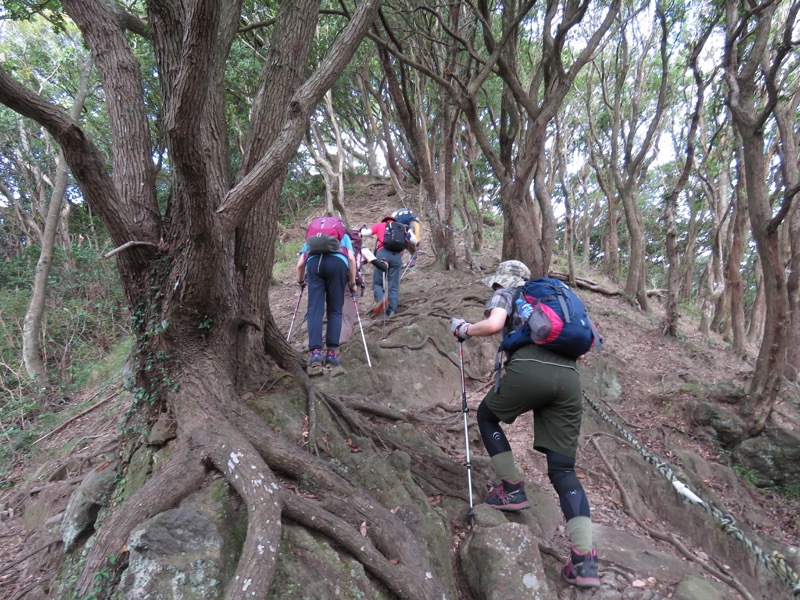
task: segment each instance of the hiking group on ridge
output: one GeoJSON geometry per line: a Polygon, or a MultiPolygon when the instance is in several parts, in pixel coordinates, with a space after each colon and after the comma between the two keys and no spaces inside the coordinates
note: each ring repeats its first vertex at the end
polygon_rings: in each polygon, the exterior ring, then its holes
{"type": "MultiPolygon", "coordinates": [[[[482,280],[494,293],[485,307],[483,320],[472,323],[458,317],[451,318],[450,329],[460,345],[472,337],[503,334],[495,365],[496,381],[477,408],[477,422],[481,438],[499,481],[488,493],[483,502],[498,510],[512,512],[530,508],[523,478],[516,466],[511,448],[500,423],[511,424],[524,412],[534,413],[534,448],[546,455],[548,476],[558,496],[571,546],[570,557],[561,574],[566,582],[582,588],[600,587],[597,558],[593,545],[589,501],[574,469],[583,409],[582,388],[576,362],[592,347],[599,348],[602,342],[580,299],[561,280],[549,278],[531,279],[530,269],[521,261],[507,260],[499,264],[495,274],[482,280]],[[501,354],[507,357],[501,366],[501,354]]],[[[351,230],[337,217],[320,217],[311,221],[297,264],[297,280],[302,290],[308,286],[308,368],[338,367],[346,287],[350,293],[358,320],[357,288],[364,285],[360,267],[366,262],[373,265],[374,316],[392,317],[398,309],[403,250],[412,254],[407,267],[413,266],[420,241],[419,220],[409,209],[401,209],[372,226],[351,230]],[[377,239],[374,253],[361,242],[372,235],[377,239]],[[327,318],[324,355],[322,328],[325,314],[327,318]]],[[[464,393],[465,430],[466,435],[466,397],[464,393]]]]}
{"type": "Polygon", "coordinates": [[[402,208],[369,228],[365,225],[358,229],[349,229],[339,217],[326,216],[313,219],[307,229],[305,240],[296,264],[297,282],[302,292],[308,286],[308,368],[326,367],[331,368],[341,366],[338,349],[342,342],[343,325],[348,340],[353,321],[347,318],[353,311],[346,310],[347,300],[345,290],[349,290],[358,319],[358,306],[355,292],[360,285],[364,289],[362,269],[364,262],[374,266],[372,287],[375,307],[372,311],[373,316],[380,316],[383,312],[388,318],[397,313],[398,307],[403,251],[409,251],[411,258],[408,267],[414,266],[420,235],[419,219],[408,209],[402,208]],[[361,240],[375,235],[377,241],[374,254],[361,240]],[[326,326],[323,351],[323,327],[326,322],[326,326]]]}

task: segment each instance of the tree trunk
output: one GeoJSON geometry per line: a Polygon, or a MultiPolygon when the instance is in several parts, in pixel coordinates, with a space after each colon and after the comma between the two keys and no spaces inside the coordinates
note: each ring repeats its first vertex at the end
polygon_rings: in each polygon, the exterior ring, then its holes
{"type": "Polygon", "coordinates": [[[612,192],[607,195],[608,205],[607,218],[604,242],[604,259],[605,270],[609,277],[613,281],[618,281],[620,272],[619,251],[619,242],[617,216],[618,209],[616,193],[612,192]]]}
{"type": "Polygon", "coordinates": [[[757,435],[762,431],[773,408],[782,387],[790,330],[789,300],[786,279],[785,263],[780,251],[777,227],[772,222],[772,214],[764,177],[766,170],[762,130],[740,129],[743,145],[743,160],[746,174],[745,181],[749,202],[749,212],[753,235],[762,265],[765,306],[764,332],[747,399],[741,412],[749,424],[748,435],[757,435]]]}
{"type": "Polygon", "coordinates": [[[747,329],[746,338],[749,343],[757,344],[763,335],[765,325],[764,321],[766,312],[764,287],[763,282],[764,279],[760,261],[757,256],[754,262],[755,282],[755,294],[747,322],[747,329]]]}
{"type": "Polygon", "coordinates": [[[42,359],[41,344],[41,324],[45,313],[47,293],[47,283],[54,251],[55,240],[58,229],[58,222],[61,216],[61,205],[64,201],[68,172],[68,168],[62,155],[58,157],[54,185],[41,242],[41,248],[34,275],[32,290],[31,301],[24,317],[22,341],[22,358],[27,374],[39,388],[46,388],[50,382],[42,359]]]}
{"type": "Polygon", "coordinates": [[[680,285],[679,294],[680,302],[688,303],[695,301],[694,286],[694,282],[696,262],[694,258],[696,250],[697,239],[700,219],[698,215],[698,202],[692,200],[695,196],[689,191],[687,201],[689,212],[689,220],[687,225],[686,240],[682,250],[682,254],[686,259],[681,262],[680,285]]]}
{"type": "Polygon", "coordinates": [[[465,160],[461,162],[466,166],[464,175],[465,179],[464,200],[464,210],[470,214],[469,206],[471,200],[475,210],[475,214],[474,225],[471,229],[472,241],[472,249],[476,252],[480,251],[482,247],[483,237],[483,215],[478,192],[476,189],[476,180],[475,165],[480,158],[480,149],[468,125],[463,135],[464,143],[463,151],[465,160]]]}
{"type": "Polygon", "coordinates": [[[641,211],[638,205],[637,194],[632,190],[626,189],[621,192],[622,203],[624,208],[629,236],[629,244],[630,250],[628,264],[628,274],[624,290],[625,298],[633,305],[638,304],[643,311],[649,310],[646,288],[645,240],[642,221],[641,211]]]}
{"type": "Polygon", "coordinates": [[[544,265],[539,236],[540,232],[534,225],[534,216],[530,207],[529,192],[529,183],[517,180],[502,188],[500,194],[504,219],[504,226],[502,260],[518,259],[529,267],[532,278],[545,276],[548,266],[544,265]]]}
{"type": "Polygon", "coordinates": [[[534,173],[534,193],[537,204],[532,208],[539,222],[536,226],[540,232],[541,262],[546,276],[550,268],[555,240],[556,231],[555,222],[555,217],[553,209],[552,194],[557,177],[553,165],[553,161],[549,159],[550,154],[545,151],[545,141],[542,137],[538,153],[537,167],[534,173]]]}
{"type": "MultiPolygon", "coordinates": [[[[665,315],[664,334],[673,337],[677,337],[679,317],[678,304],[679,272],[679,256],[677,244],[676,207],[679,190],[673,190],[668,196],[665,203],[664,220],[666,231],[666,239],[665,243],[668,268],[668,282],[667,301],[665,315]]],[[[690,260],[687,254],[687,261],[690,260]]]]}
{"type": "Polygon", "coordinates": [[[793,204],[787,216],[787,226],[786,231],[788,239],[784,246],[788,245],[788,264],[787,291],[789,298],[790,319],[788,348],[785,375],[790,381],[800,381],[800,192],[800,177],[798,163],[798,142],[796,129],[794,123],[800,101],[800,90],[796,89],[790,100],[779,104],[775,113],[779,128],[782,171],[784,175],[784,189],[794,192],[793,204]]]}
{"type": "Polygon", "coordinates": [[[563,251],[566,257],[568,270],[568,282],[570,286],[575,286],[574,245],[573,240],[575,236],[574,227],[574,220],[572,203],[573,192],[572,188],[567,184],[565,176],[568,161],[566,148],[565,137],[563,130],[563,125],[557,120],[556,148],[557,152],[557,169],[561,190],[564,198],[565,210],[564,235],[563,238],[563,251]]]}
{"type": "Polygon", "coordinates": [[[771,89],[774,93],[780,82],[775,80],[790,52],[788,47],[777,44],[778,51],[768,52],[771,35],[776,35],[779,40],[789,39],[794,28],[797,11],[779,12],[776,5],[766,5],[762,11],[753,12],[731,0],[726,3],[727,16],[725,74],[729,90],[728,98],[734,125],[741,138],[743,171],[752,233],[761,264],[765,305],[764,331],[748,396],[741,412],[748,425],[747,435],[756,436],[762,431],[772,411],[783,384],[790,330],[789,297],[787,287],[785,263],[780,242],[779,229],[786,214],[780,211],[774,217],[767,187],[768,173],[764,139],[765,123],[773,114],[776,104],[777,93],[767,94],[771,89]]]}
{"type": "MultiPolygon", "coordinates": [[[[65,196],[69,171],[63,152],[59,152],[56,161],[56,170],[46,218],[41,238],[41,250],[35,271],[30,304],[26,312],[23,323],[22,348],[22,358],[27,374],[40,389],[48,386],[49,380],[42,357],[41,344],[42,344],[41,327],[46,308],[47,284],[57,236],[63,231],[62,218],[66,215],[62,208],[65,196]]],[[[70,113],[70,118],[77,121],[83,109],[89,90],[89,76],[92,66],[90,60],[82,65],[77,94],[70,113]]]]}
{"type": "MultiPolygon", "coordinates": [[[[744,284],[740,270],[747,240],[748,208],[747,196],[744,192],[740,177],[737,182],[735,192],[735,203],[733,211],[732,240],[727,262],[726,273],[729,291],[730,305],[730,316],[733,348],[739,352],[744,353],[746,340],[745,333],[744,284]]],[[[741,164],[738,171],[742,172],[741,164]]]]}

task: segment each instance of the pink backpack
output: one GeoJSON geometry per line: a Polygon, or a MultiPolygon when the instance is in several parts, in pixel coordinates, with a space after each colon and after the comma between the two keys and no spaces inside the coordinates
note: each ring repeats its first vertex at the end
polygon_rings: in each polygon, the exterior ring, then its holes
{"type": "Polygon", "coordinates": [[[306,235],[307,256],[318,254],[340,253],[347,256],[347,252],[340,242],[347,233],[347,229],[341,219],[337,217],[326,216],[314,219],[309,225],[306,235]]]}

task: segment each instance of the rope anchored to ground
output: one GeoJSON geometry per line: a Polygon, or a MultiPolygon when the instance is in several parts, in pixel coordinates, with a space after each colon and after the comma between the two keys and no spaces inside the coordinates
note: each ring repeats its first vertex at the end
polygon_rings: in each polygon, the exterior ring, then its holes
{"type": "Polygon", "coordinates": [[[800,598],[800,578],[787,563],[784,556],[777,552],[768,553],[750,540],[742,530],[736,526],[734,517],[730,514],[723,512],[712,504],[702,499],[685,483],[678,479],[673,468],[658,456],[650,452],[628,431],[607,413],[583,391],[583,396],[589,404],[601,418],[612,426],[627,441],[636,449],[647,462],[651,464],[672,484],[676,491],[691,503],[700,507],[712,516],[719,523],[721,530],[743,544],[756,558],[759,563],[791,588],[793,597],[800,598]]]}

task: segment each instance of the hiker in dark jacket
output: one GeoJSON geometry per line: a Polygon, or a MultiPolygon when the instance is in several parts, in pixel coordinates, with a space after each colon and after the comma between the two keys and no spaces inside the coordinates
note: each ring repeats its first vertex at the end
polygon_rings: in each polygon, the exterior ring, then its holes
{"type": "MultiPolygon", "coordinates": [[[[557,492],[572,548],[570,559],[561,572],[567,582],[580,587],[600,587],[597,559],[593,546],[589,501],[574,470],[582,415],[582,390],[575,360],[530,343],[517,349],[507,358],[505,374],[496,387],[489,391],[477,409],[477,420],[482,440],[500,480],[483,501],[498,510],[516,511],[528,508],[530,504],[524,490],[524,481],[515,464],[510,445],[499,423],[512,424],[521,413],[534,411],[534,448],[546,455],[549,479],[557,492]]],[[[485,310],[483,320],[471,324],[460,318],[451,318],[451,331],[461,343],[473,336],[489,336],[504,331],[514,331],[523,324],[513,307],[515,289],[530,278],[530,271],[522,262],[512,260],[502,262],[494,275],[482,281],[495,291],[485,310]]]]}
{"type": "Polygon", "coordinates": [[[387,317],[397,313],[402,262],[401,254],[405,247],[405,242],[399,250],[391,250],[384,247],[386,230],[389,223],[394,223],[395,219],[390,216],[386,216],[378,223],[370,227],[362,227],[361,232],[362,238],[374,235],[377,240],[375,256],[379,262],[383,261],[388,267],[388,295],[384,289],[383,278],[383,270],[376,265],[373,274],[373,294],[376,305],[372,312],[373,316],[380,316],[385,309],[387,317]]]}
{"type": "Polygon", "coordinates": [[[324,254],[308,254],[308,242],[304,243],[296,266],[298,284],[302,287],[306,285],[305,276],[307,271],[308,285],[308,330],[309,350],[308,367],[338,367],[341,363],[338,353],[342,323],[342,313],[346,287],[353,293],[356,289],[356,267],[351,238],[347,235],[343,235],[339,252],[324,254]],[[327,312],[327,327],[325,337],[326,352],[322,353],[323,312],[327,312]]]}
{"type": "Polygon", "coordinates": [[[408,267],[414,267],[416,264],[417,254],[421,241],[421,226],[419,218],[409,208],[401,208],[394,211],[391,216],[408,227],[410,231],[410,239],[406,248],[410,255],[408,267]]]}

